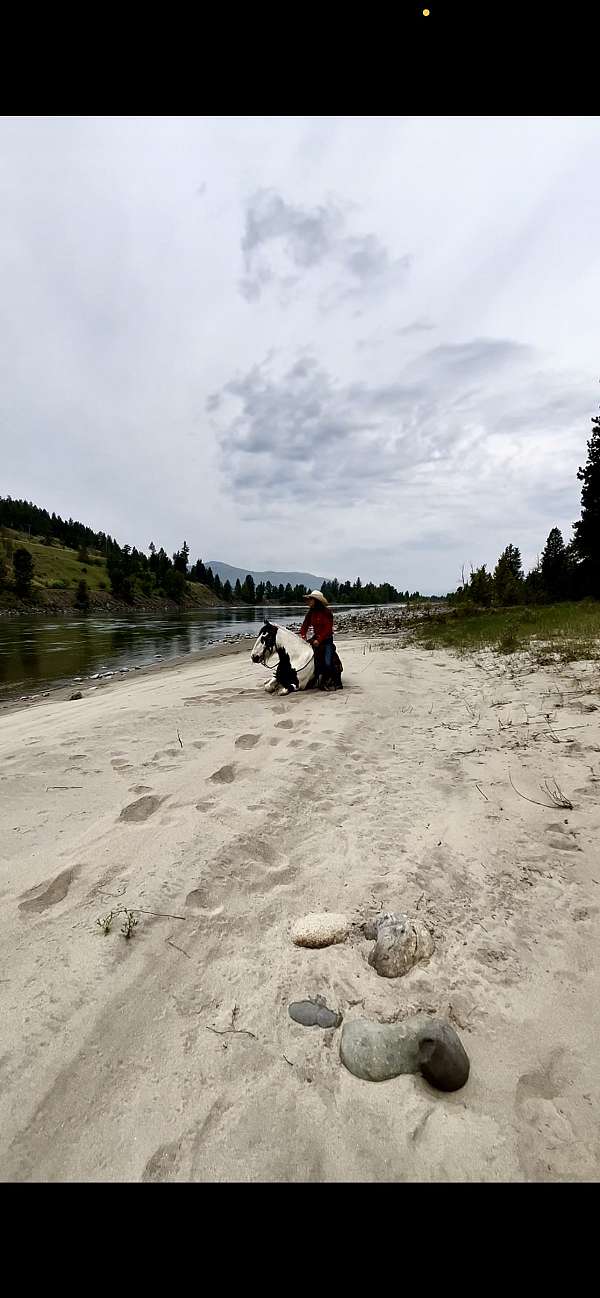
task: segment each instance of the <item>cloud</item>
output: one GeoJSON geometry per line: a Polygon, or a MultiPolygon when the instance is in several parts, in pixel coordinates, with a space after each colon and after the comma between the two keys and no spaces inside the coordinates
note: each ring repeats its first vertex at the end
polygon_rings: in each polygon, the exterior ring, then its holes
{"type": "Polygon", "coordinates": [[[320,508],[370,507],[370,526],[377,523],[377,508],[400,503],[410,529],[416,528],[425,549],[434,548],[433,538],[448,537],[437,514],[450,521],[456,535],[505,512],[507,499],[523,502],[522,518],[545,511],[545,493],[558,493],[568,467],[573,428],[586,410],[586,395],[572,378],[541,371],[534,350],[510,339],[479,339],[432,348],[404,367],[394,381],[341,383],[314,357],[302,356],[286,368],[277,370],[272,357],[229,382],[208,400],[221,453],[221,467],[226,489],[256,518],[255,510],[302,506],[320,508]]]}
{"type": "Polygon", "coordinates": [[[407,255],[394,260],[376,234],[352,235],[346,232],[346,214],[331,201],[310,209],[288,203],[273,188],[255,191],[246,204],[244,232],[241,243],[245,273],[239,285],[240,293],[249,302],[256,302],[267,288],[274,287],[283,292],[283,301],[288,304],[302,276],[316,269],[327,272],[329,279],[321,285],[319,301],[324,310],[349,297],[355,297],[392,287],[405,278],[412,259],[407,255]]]}
{"type": "Polygon", "coordinates": [[[395,331],[398,336],[405,336],[417,333],[431,331],[435,329],[435,324],[423,318],[419,318],[408,324],[399,328],[395,331]]]}

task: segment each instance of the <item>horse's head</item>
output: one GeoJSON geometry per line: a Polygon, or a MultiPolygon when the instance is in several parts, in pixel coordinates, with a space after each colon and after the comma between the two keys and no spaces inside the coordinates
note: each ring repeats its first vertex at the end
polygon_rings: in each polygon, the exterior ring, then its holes
{"type": "Polygon", "coordinates": [[[268,665],[268,660],[275,652],[278,627],[266,621],[261,630],[251,652],[251,658],[252,662],[268,665]]]}

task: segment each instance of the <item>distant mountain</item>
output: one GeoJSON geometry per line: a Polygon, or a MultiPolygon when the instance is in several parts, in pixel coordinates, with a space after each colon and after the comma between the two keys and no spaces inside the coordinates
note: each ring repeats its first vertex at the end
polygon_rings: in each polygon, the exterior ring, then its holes
{"type": "Polygon", "coordinates": [[[242,584],[247,575],[251,575],[256,583],[270,581],[272,585],[289,584],[293,587],[302,584],[311,589],[320,589],[323,579],[312,574],[304,572],[257,571],[247,568],[240,568],[215,560],[205,561],[206,567],[210,567],[214,575],[218,574],[223,582],[229,580],[233,588],[238,578],[242,584]]]}

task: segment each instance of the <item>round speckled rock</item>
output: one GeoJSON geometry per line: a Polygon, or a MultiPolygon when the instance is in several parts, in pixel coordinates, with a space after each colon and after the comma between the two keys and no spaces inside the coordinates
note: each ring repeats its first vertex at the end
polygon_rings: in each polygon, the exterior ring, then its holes
{"type": "Polygon", "coordinates": [[[381,977],[396,978],[404,975],[418,962],[429,959],[434,950],[434,941],[430,932],[419,920],[412,920],[403,914],[386,913],[365,925],[365,936],[375,936],[375,945],[369,956],[369,963],[381,977]]]}
{"type": "Polygon", "coordinates": [[[470,1060],[457,1034],[451,1026],[439,1020],[433,1020],[418,1033],[420,1072],[429,1084],[442,1091],[454,1091],[463,1087],[468,1080],[470,1069],[470,1060]]]}
{"type": "Polygon", "coordinates": [[[343,1064],[354,1075],[364,1080],[377,1082],[389,1080],[402,1074],[421,1072],[426,1081],[438,1090],[456,1091],[466,1084],[470,1069],[469,1059],[456,1033],[447,1023],[420,1015],[401,1023],[385,1024],[358,1019],[344,1022],[340,1043],[340,1056],[343,1064]]]}
{"type": "Polygon", "coordinates": [[[305,916],[295,922],[292,927],[291,932],[292,941],[297,945],[312,948],[320,948],[342,942],[347,938],[351,925],[347,915],[335,913],[313,913],[305,916]]]}
{"type": "Polygon", "coordinates": [[[311,1027],[316,1026],[323,1029],[336,1028],[340,1026],[343,1017],[341,1013],[330,1009],[322,996],[317,996],[313,999],[308,999],[290,1004],[288,1010],[290,1017],[296,1022],[304,1026],[311,1027]]]}

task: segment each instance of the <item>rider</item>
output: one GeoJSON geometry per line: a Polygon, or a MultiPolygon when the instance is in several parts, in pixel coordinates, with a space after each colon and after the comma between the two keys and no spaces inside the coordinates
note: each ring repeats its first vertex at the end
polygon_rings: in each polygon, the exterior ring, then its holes
{"type": "Polygon", "coordinates": [[[310,642],[315,654],[316,666],[316,674],[320,675],[324,667],[327,672],[331,672],[333,665],[333,617],[327,601],[321,591],[314,590],[302,598],[308,602],[309,607],[299,632],[301,637],[310,642]]]}

